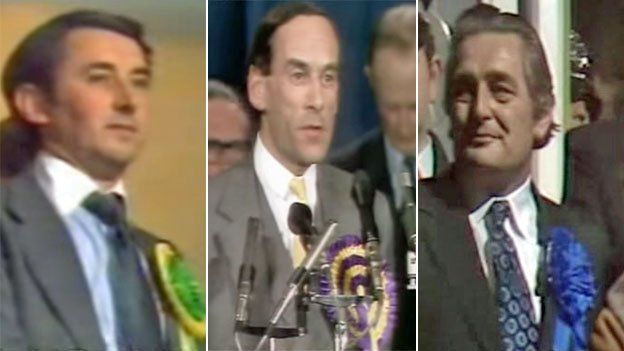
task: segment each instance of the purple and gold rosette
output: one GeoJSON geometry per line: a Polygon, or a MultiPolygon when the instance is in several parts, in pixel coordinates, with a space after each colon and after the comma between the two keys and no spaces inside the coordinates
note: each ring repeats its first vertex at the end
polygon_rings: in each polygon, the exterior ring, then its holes
{"type": "MultiPolygon", "coordinates": [[[[382,271],[382,282],[384,290],[383,298],[379,301],[365,302],[353,307],[349,307],[346,314],[349,342],[354,343],[362,350],[377,350],[382,349],[391,342],[392,333],[396,325],[397,313],[397,293],[396,284],[392,275],[385,262],[382,271]]],[[[330,265],[330,277],[322,276],[320,283],[320,295],[356,295],[363,296],[371,294],[371,285],[372,281],[365,248],[359,236],[353,235],[346,235],[329,247],[326,255],[327,261],[330,265]]],[[[331,306],[327,311],[330,320],[335,323],[338,318],[338,311],[331,306]]]]}
{"type": "MultiPolygon", "coordinates": [[[[155,260],[157,281],[166,302],[173,315],[183,328],[180,332],[181,342],[184,344],[191,344],[189,337],[196,340],[204,340],[206,335],[205,308],[205,298],[199,283],[182,257],[175,248],[170,244],[165,242],[157,243],[154,249],[154,256],[155,260]]],[[[185,351],[189,347],[183,347],[185,351]]]]}

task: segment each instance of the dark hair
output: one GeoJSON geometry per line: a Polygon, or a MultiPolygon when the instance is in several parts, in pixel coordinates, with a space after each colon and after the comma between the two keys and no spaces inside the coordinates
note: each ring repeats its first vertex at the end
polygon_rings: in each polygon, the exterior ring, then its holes
{"type": "Polygon", "coordinates": [[[263,19],[255,33],[250,53],[248,64],[256,67],[265,75],[270,73],[270,69],[272,58],[272,38],[277,29],[295,17],[304,15],[309,16],[320,16],[325,18],[330,22],[336,33],[338,35],[334,22],[324,10],[314,4],[303,2],[293,2],[280,5],[270,10],[263,19]]]}
{"type": "Polygon", "coordinates": [[[419,32],[418,41],[418,49],[424,48],[426,56],[430,61],[435,53],[435,43],[431,32],[429,23],[419,11],[418,18],[418,34],[419,32]]]}
{"type": "MultiPolygon", "coordinates": [[[[446,112],[452,116],[452,78],[458,64],[458,50],[461,43],[471,36],[484,33],[507,33],[517,35],[523,42],[525,49],[523,70],[529,93],[533,102],[534,118],[541,118],[551,112],[555,102],[552,79],[544,49],[537,33],[531,25],[517,14],[503,13],[496,7],[484,4],[478,4],[468,9],[461,14],[456,23],[456,31],[453,35],[447,67],[445,101],[446,112]]],[[[553,134],[560,127],[553,121],[545,138],[536,142],[534,147],[539,148],[545,146],[553,134]]]]}
{"type": "Polygon", "coordinates": [[[53,96],[55,70],[63,58],[64,46],[64,39],[73,30],[85,28],[103,29],[121,34],[134,40],[140,47],[148,64],[151,64],[152,50],[144,38],[143,28],[141,24],[129,18],[98,11],[82,10],[64,14],[54,18],[35,29],[24,39],[19,44],[9,57],[2,73],[2,90],[11,115],[0,124],[0,139],[1,143],[0,172],[2,177],[8,177],[18,173],[29,163],[40,148],[40,138],[38,129],[20,117],[13,101],[13,96],[17,88],[24,84],[32,84],[49,96],[53,96]]]}
{"type": "Polygon", "coordinates": [[[29,83],[38,87],[48,95],[52,95],[54,72],[62,58],[65,38],[71,31],[83,28],[103,29],[121,34],[135,40],[142,50],[148,63],[151,63],[152,48],[144,40],[143,28],[141,24],[127,17],[91,10],[82,10],[64,14],[54,18],[37,28],[26,37],[13,52],[9,58],[2,74],[2,88],[4,96],[13,114],[17,113],[12,100],[15,90],[22,84],[29,83]]]}

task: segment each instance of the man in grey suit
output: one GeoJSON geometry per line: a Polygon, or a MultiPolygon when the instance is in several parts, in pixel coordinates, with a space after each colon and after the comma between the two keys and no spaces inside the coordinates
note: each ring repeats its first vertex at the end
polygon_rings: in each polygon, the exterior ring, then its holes
{"type": "Polygon", "coordinates": [[[31,140],[33,160],[28,160],[1,184],[0,239],[2,254],[0,264],[0,350],[170,350],[179,348],[178,336],[190,337],[167,311],[167,302],[156,286],[157,271],[150,265],[157,238],[129,223],[125,216],[123,175],[140,150],[146,135],[148,93],[152,69],[152,51],[143,38],[142,25],[129,18],[96,11],[76,11],[56,17],[29,34],[10,56],[2,77],[3,91],[11,112],[10,122],[19,126],[31,140]]]}
{"type": "MultiPolygon", "coordinates": [[[[234,318],[237,293],[236,283],[245,245],[248,217],[259,218],[261,223],[260,243],[255,246],[255,275],[253,295],[249,310],[249,325],[266,326],[272,311],[287,283],[288,278],[301,259],[301,241],[289,228],[287,222],[289,207],[294,202],[304,202],[312,209],[314,225],[321,230],[329,219],[337,221],[339,234],[357,234],[362,230],[357,208],[351,197],[352,175],[320,162],[324,159],[331,141],[338,107],[340,47],[335,25],[325,12],[314,5],[303,3],[288,3],[270,10],[257,29],[251,51],[247,83],[248,96],[252,105],[260,114],[260,130],[255,142],[251,161],[234,168],[209,181],[209,302],[208,341],[209,349],[234,349],[234,318]]],[[[316,305],[312,305],[308,314],[307,335],[289,340],[283,340],[278,349],[307,350],[330,349],[332,344],[331,328],[316,305]]],[[[374,210],[381,235],[392,235],[388,201],[377,193],[374,210]]],[[[280,322],[279,327],[295,327],[295,311],[291,307],[280,322]]],[[[241,341],[245,349],[252,348],[259,339],[242,335],[241,341]]]]}
{"type": "Polygon", "coordinates": [[[587,349],[594,319],[603,304],[608,261],[610,256],[606,233],[577,213],[554,204],[541,196],[531,181],[531,153],[547,144],[555,126],[551,116],[554,100],[551,76],[540,39],[531,25],[517,15],[501,12],[493,6],[481,4],[467,10],[457,21],[448,65],[446,109],[454,119],[456,161],[448,173],[435,180],[419,182],[419,349],[435,351],[468,350],[572,350],[587,349]],[[558,269],[565,266],[580,273],[581,265],[585,267],[577,277],[585,282],[582,288],[558,269]],[[560,249],[569,250],[562,242],[575,246],[574,260],[562,255],[560,249]],[[579,307],[578,298],[584,298],[591,303],[579,307]]]}

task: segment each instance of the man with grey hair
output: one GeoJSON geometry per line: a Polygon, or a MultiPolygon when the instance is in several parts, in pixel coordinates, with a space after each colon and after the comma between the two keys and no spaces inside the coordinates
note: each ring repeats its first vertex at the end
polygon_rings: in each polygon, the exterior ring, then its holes
{"type": "Polygon", "coordinates": [[[253,131],[252,122],[240,96],[236,93],[234,89],[217,80],[208,80],[208,156],[209,161],[208,172],[209,177],[215,176],[227,170],[249,156],[253,131]]]}

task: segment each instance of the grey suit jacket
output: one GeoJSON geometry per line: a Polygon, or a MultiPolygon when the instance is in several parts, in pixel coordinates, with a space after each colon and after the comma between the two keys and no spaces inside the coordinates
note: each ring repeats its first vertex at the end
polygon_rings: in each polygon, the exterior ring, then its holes
{"type": "MultiPolygon", "coordinates": [[[[92,301],[77,253],[65,226],[33,176],[31,168],[27,168],[24,172],[1,185],[0,238],[1,263],[0,272],[0,350],[80,350],[98,351],[106,349],[99,330],[98,323],[92,301]]],[[[172,319],[160,313],[164,348],[168,350],[178,344],[172,319]]],[[[132,234],[138,247],[145,255],[157,241],[153,236],[137,228],[132,228],[132,234]]]]}
{"type": "MultiPolygon", "coordinates": [[[[468,218],[469,211],[463,206],[456,183],[451,173],[437,179],[420,182],[419,190],[419,349],[431,351],[497,351],[502,349],[495,298],[492,293],[482,269],[476,245],[473,238],[468,218]]],[[[536,195],[538,210],[538,234],[540,242],[547,243],[551,227],[560,225],[570,228],[587,248],[592,256],[599,293],[596,305],[588,319],[592,323],[604,302],[605,282],[610,251],[606,233],[574,212],[551,203],[536,195]]],[[[538,283],[538,295],[542,297],[542,315],[540,337],[540,350],[549,351],[553,341],[554,323],[559,310],[548,284],[544,268],[541,262],[538,283]]]]}
{"type": "MultiPolygon", "coordinates": [[[[285,247],[263,190],[253,169],[253,163],[249,162],[239,166],[211,180],[209,184],[209,252],[208,256],[209,286],[208,306],[210,311],[208,322],[208,345],[211,350],[235,350],[233,340],[235,307],[237,292],[236,286],[246,238],[248,217],[255,217],[261,220],[261,246],[256,248],[254,294],[250,309],[250,325],[265,326],[294,268],[289,252],[285,247]]],[[[316,227],[322,230],[329,219],[338,221],[338,234],[358,234],[362,230],[356,204],[351,200],[352,175],[322,163],[318,168],[317,191],[318,200],[314,221],[316,227]]],[[[325,320],[319,308],[311,306],[308,316],[308,335],[283,342],[278,349],[305,350],[331,349],[332,339],[329,325],[325,320]]],[[[393,232],[388,201],[378,192],[375,203],[375,216],[381,235],[393,232]]],[[[294,310],[290,309],[279,326],[295,326],[294,310]]],[[[245,347],[253,348],[258,338],[243,338],[245,347]]]]}

